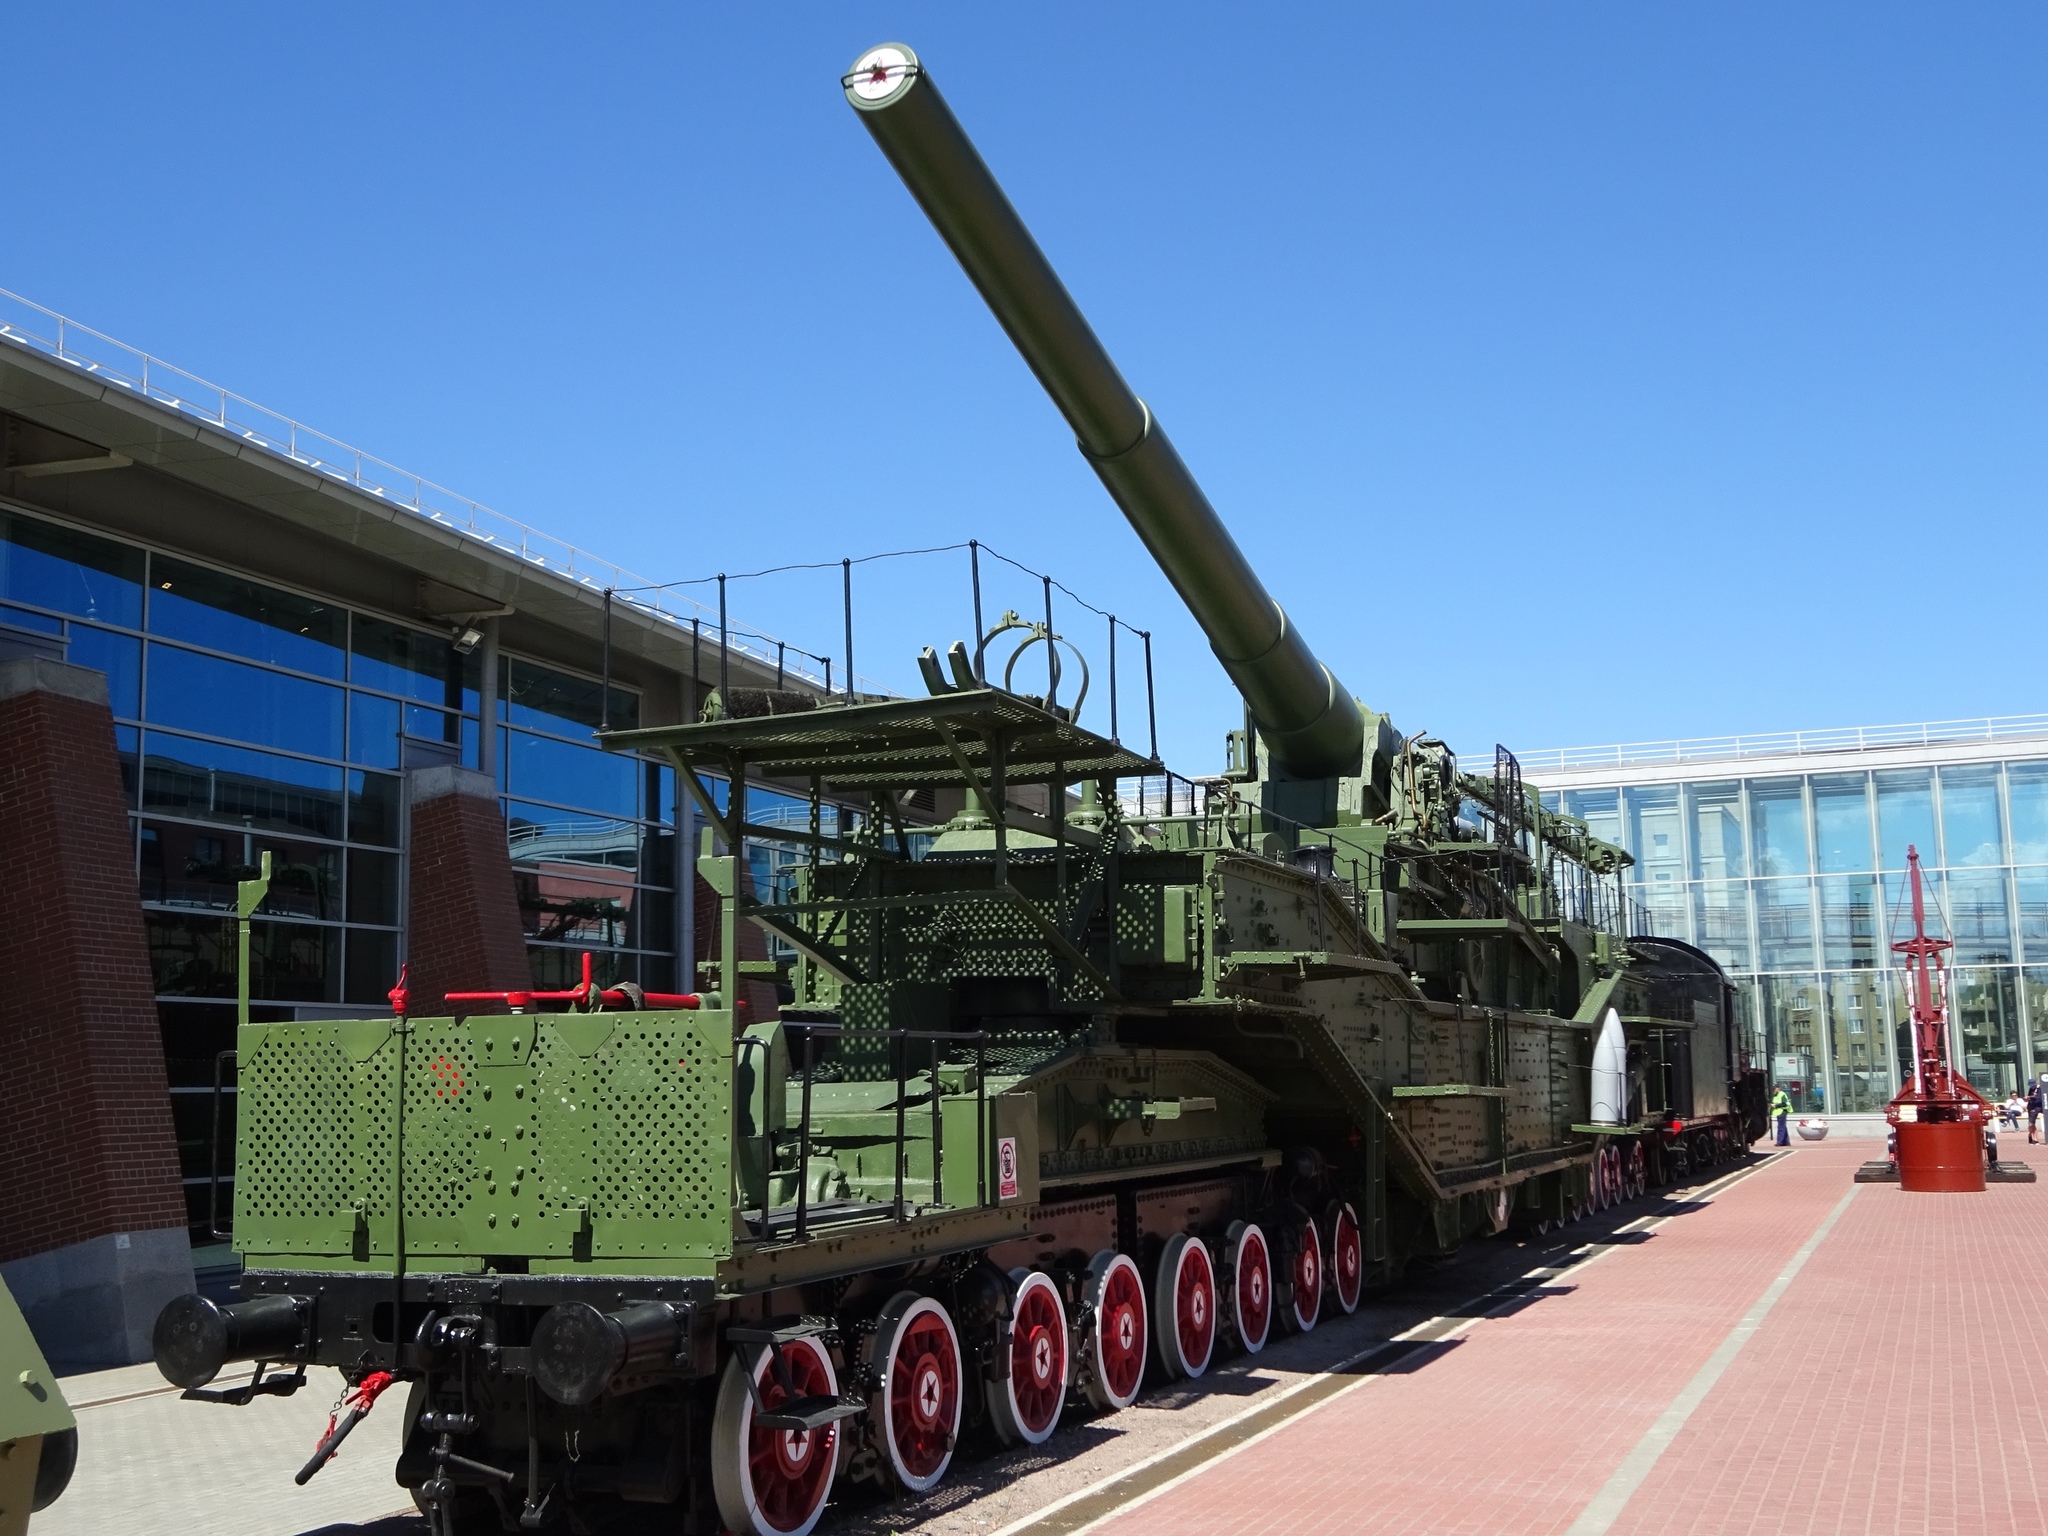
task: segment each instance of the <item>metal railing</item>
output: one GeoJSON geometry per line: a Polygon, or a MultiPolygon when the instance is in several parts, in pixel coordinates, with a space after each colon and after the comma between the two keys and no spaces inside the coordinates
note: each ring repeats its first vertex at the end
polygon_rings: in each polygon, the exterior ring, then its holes
{"type": "Polygon", "coordinates": [[[2048,713],[1959,720],[1727,736],[1536,750],[1517,754],[1525,771],[1553,770],[1753,758],[1967,742],[2048,737],[2048,713]]]}
{"type": "MultiPolygon", "coordinates": [[[[62,362],[84,375],[197,420],[265,453],[348,486],[393,507],[583,587],[598,598],[608,589],[652,588],[645,577],[183,370],[5,289],[0,289],[0,341],[62,362]]],[[[694,619],[716,643],[717,609],[680,594],[619,591],[613,600],[688,632],[694,619]]],[[[771,669],[808,653],[759,630],[733,630],[731,650],[771,669]]],[[[823,688],[824,677],[787,664],[788,674],[823,688]]],[[[867,678],[855,679],[881,694],[891,691],[867,678]]]]}

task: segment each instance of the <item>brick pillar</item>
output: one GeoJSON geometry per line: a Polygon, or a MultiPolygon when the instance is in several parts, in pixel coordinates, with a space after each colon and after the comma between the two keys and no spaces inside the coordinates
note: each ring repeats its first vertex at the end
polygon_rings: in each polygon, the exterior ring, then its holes
{"type": "Polygon", "coordinates": [[[0,916],[0,1060],[6,1063],[7,1104],[0,1128],[0,1268],[56,1371],[130,1364],[150,1358],[150,1332],[164,1302],[194,1288],[187,1219],[154,987],[141,917],[133,845],[103,673],[29,656],[0,663],[0,916]]]}
{"type": "MultiPolygon", "coordinates": [[[[412,771],[407,777],[410,811],[407,963],[412,1012],[421,1018],[450,1012],[442,999],[447,991],[504,991],[528,989],[533,985],[508,849],[507,831],[492,779],[462,767],[442,766],[412,771]]],[[[465,1004],[461,1012],[488,1011],[465,1004]]]]}

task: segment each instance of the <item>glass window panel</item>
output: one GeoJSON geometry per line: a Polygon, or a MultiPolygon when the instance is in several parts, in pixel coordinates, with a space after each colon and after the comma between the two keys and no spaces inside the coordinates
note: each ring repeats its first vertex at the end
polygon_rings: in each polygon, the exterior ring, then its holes
{"type": "Polygon", "coordinates": [[[1807,879],[1759,880],[1752,884],[1756,905],[1760,968],[1766,971],[1807,969],[1815,965],[1810,883],[1807,879]]]}
{"type": "Polygon", "coordinates": [[[1692,842],[1693,872],[1697,878],[1714,881],[1742,878],[1747,872],[1745,839],[1742,832],[1739,784],[1731,782],[1687,786],[1686,793],[1692,842]]]}
{"type": "Polygon", "coordinates": [[[356,770],[348,773],[348,836],[351,841],[393,847],[398,846],[400,781],[396,776],[356,770]]]}
{"type": "Polygon", "coordinates": [[[1629,788],[1624,793],[1627,846],[1638,862],[1630,873],[1630,881],[1645,888],[1640,900],[1659,887],[1674,888],[1684,880],[1685,865],[1676,785],[1629,788]]]}
{"type": "Polygon", "coordinates": [[[1934,822],[1931,769],[1880,770],[1875,776],[1883,869],[1905,870],[1909,847],[1917,848],[1924,864],[1939,864],[1934,822]]]}
{"type": "Polygon", "coordinates": [[[618,871],[626,881],[667,887],[672,884],[674,833],[628,821],[578,816],[569,812],[512,801],[506,803],[509,845],[514,866],[540,873],[559,871],[587,878],[592,868],[618,871]]]}
{"type": "Polygon", "coordinates": [[[1946,767],[1941,770],[1942,826],[1948,867],[1992,865],[2004,863],[2002,825],[1999,803],[1998,771],[1995,765],[1978,765],[1960,768],[1946,767]]]}
{"type": "Polygon", "coordinates": [[[512,881],[518,888],[518,908],[526,926],[526,938],[547,944],[587,944],[611,948],[627,943],[627,909],[633,905],[633,885],[626,879],[604,879],[604,871],[591,868],[537,872],[528,866],[513,866],[512,881]]]}
{"type": "Polygon", "coordinates": [[[461,741],[461,716],[443,710],[417,705],[404,705],[403,710],[403,731],[408,736],[426,741],[457,744],[461,741]]]}
{"type": "Polygon", "coordinates": [[[136,803],[138,787],[138,760],[140,755],[141,733],[136,727],[118,724],[115,728],[115,738],[121,778],[124,805],[133,808],[136,803]]]}
{"type": "MultiPolygon", "coordinates": [[[[503,658],[506,715],[510,722],[584,741],[598,726],[602,717],[601,683],[548,669],[517,658],[503,658]]],[[[615,730],[638,727],[639,695],[614,683],[610,693],[610,721],[615,730]]]]}
{"type": "Polygon", "coordinates": [[[67,656],[69,663],[101,671],[107,676],[110,706],[115,718],[132,720],[141,718],[142,645],[136,638],[81,624],[72,624],[67,656]]]}
{"type": "Polygon", "coordinates": [[[1831,1107],[1833,1113],[1868,1113],[1882,1109],[1894,1091],[1884,1036],[1880,979],[1879,975],[1834,975],[1825,979],[1831,1038],[1834,1085],[1831,1107]]]}
{"type": "Polygon", "coordinates": [[[1873,870],[1870,812],[1867,790],[1867,775],[1861,774],[1815,776],[1812,781],[1818,869],[1823,874],[1863,872],[1873,870]]]}
{"type": "Polygon", "coordinates": [[[346,614],[344,609],[156,554],[152,559],[148,628],[153,632],[255,660],[338,679],[342,677],[346,614]]]}
{"type": "Polygon", "coordinates": [[[1823,1063],[1821,1035],[1823,1006],[1819,978],[1810,976],[1770,976],[1760,979],[1760,1000],[1772,1087],[1786,1089],[1797,1113],[1827,1110],[1827,1096],[1819,1076],[1823,1063]]]}
{"type": "Polygon", "coordinates": [[[395,854],[351,849],[348,854],[347,920],[353,923],[396,925],[398,921],[398,890],[399,860],[395,854]]]}
{"type": "Polygon", "coordinates": [[[2031,1073],[2037,1079],[2048,1073],[2048,966],[2033,966],[2022,971],[2020,984],[2023,992],[2031,1044],[2031,1073]]]}
{"type": "MultiPolygon", "coordinates": [[[[212,1087],[217,1053],[236,1049],[237,1019],[232,1004],[184,1003],[159,1003],[158,1011],[171,1086],[212,1087]]],[[[211,1093],[198,1101],[208,1107],[210,1121],[211,1093]]],[[[224,1155],[229,1149],[225,1133],[221,1143],[224,1155]]],[[[203,1161],[197,1172],[207,1172],[203,1161]]]]}
{"type": "Polygon", "coordinates": [[[1818,883],[1821,905],[1822,939],[1822,965],[1858,969],[1878,967],[1881,963],[1879,926],[1876,908],[1878,896],[1875,876],[1822,878],[1818,883]]]}
{"type": "Polygon", "coordinates": [[[390,991],[397,983],[397,937],[396,933],[359,929],[346,930],[346,962],[343,1001],[377,1006],[380,1013],[388,1008],[390,991]]]}
{"type": "Polygon", "coordinates": [[[144,910],[143,916],[155,987],[159,996],[204,996],[233,997],[237,991],[233,923],[225,918],[144,910]]]}
{"type": "Polygon", "coordinates": [[[2019,864],[2048,863],[2048,763],[2018,763],[2007,766],[2013,861],[2019,864]]]}
{"type": "MultiPolygon", "coordinates": [[[[144,910],[144,923],[159,995],[233,997],[236,989],[236,925],[231,918],[144,910]]],[[[281,1002],[339,1002],[340,928],[258,920],[252,924],[250,955],[252,997],[281,1002]]]]}
{"type": "MultiPolygon", "coordinates": [[[[2022,868],[2015,871],[2019,935],[2023,958],[2031,962],[2048,963],[2048,868],[2022,868]]],[[[2048,1016],[2043,1016],[2036,1032],[2048,1032],[2048,1016]]]]}
{"type": "Polygon", "coordinates": [[[1986,1094],[2002,1097],[2016,1088],[2019,1073],[2016,975],[2011,967],[1964,967],[1950,973],[1949,1014],[1960,1042],[1965,1072],[1971,1084],[1986,1094]]]}
{"type": "Polygon", "coordinates": [[[397,701],[352,691],[349,698],[348,761],[365,766],[392,769],[400,767],[399,723],[401,707],[397,701]]]}
{"type": "Polygon", "coordinates": [[[339,688],[154,642],[148,656],[147,719],[151,722],[333,759],[342,757],[344,694],[339,688]]]}
{"type": "Polygon", "coordinates": [[[644,769],[644,814],[648,820],[673,823],[676,819],[676,796],[678,792],[674,769],[661,764],[647,763],[644,769]]]}
{"type": "Polygon", "coordinates": [[[341,769],[252,750],[149,731],[146,735],[142,801],[144,809],[267,831],[300,832],[337,840],[341,835],[341,769]]]}
{"type": "Polygon", "coordinates": [[[626,943],[631,946],[646,949],[673,950],[676,936],[675,922],[676,912],[674,899],[671,893],[646,890],[638,890],[628,905],[626,943]]]}
{"type": "Polygon", "coordinates": [[[28,609],[0,603],[0,624],[41,633],[62,636],[65,631],[65,621],[60,618],[28,609]]]}
{"type": "Polygon", "coordinates": [[[2005,874],[2003,870],[1950,871],[1947,882],[1948,911],[1956,947],[1953,959],[1958,964],[2002,963],[2015,959],[2007,907],[2005,874]]]}
{"type": "Polygon", "coordinates": [[[1802,875],[1810,872],[1810,863],[1803,792],[1799,779],[1750,781],[1749,792],[1756,873],[1767,876],[1802,875]]]}
{"type": "Polygon", "coordinates": [[[422,702],[470,713],[477,712],[480,661],[476,653],[459,654],[449,639],[358,614],[352,619],[350,680],[361,685],[422,702]]]}
{"type": "Polygon", "coordinates": [[[1745,971],[1751,968],[1751,957],[1747,887],[1742,881],[1703,881],[1693,887],[1697,944],[1729,970],[1745,971]]]}
{"type": "Polygon", "coordinates": [[[1585,822],[1593,836],[1618,846],[1623,843],[1618,790],[1567,790],[1565,797],[1567,813],[1585,822]]]}
{"type": "Polygon", "coordinates": [[[618,817],[637,816],[640,759],[515,730],[509,733],[509,789],[518,796],[562,803],[618,817]]]}
{"type": "Polygon", "coordinates": [[[263,852],[272,855],[272,885],[258,913],[333,921],[341,918],[341,850],[336,847],[294,842],[219,826],[202,826],[153,820],[141,823],[138,868],[143,902],[227,913],[234,912],[238,882],[257,877],[263,852]]]}
{"type": "Polygon", "coordinates": [[[0,512],[0,597],[132,629],[142,627],[143,551],[8,512],[0,512]]]}

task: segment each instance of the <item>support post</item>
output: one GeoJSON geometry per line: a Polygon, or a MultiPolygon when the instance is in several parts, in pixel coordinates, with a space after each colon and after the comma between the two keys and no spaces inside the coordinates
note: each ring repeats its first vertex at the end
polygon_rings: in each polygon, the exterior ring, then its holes
{"type": "Polygon", "coordinates": [[[610,731],[609,710],[611,683],[611,649],[613,588],[607,586],[603,594],[601,643],[601,691],[599,732],[610,731]]]}
{"type": "Polygon", "coordinates": [[[984,634],[984,626],[979,561],[979,546],[976,540],[969,540],[971,583],[972,587],[975,654],[975,671],[977,682],[986,684],[985,660],[981,652],[981,644],[984,634]]]}
{"type": "Polygon", "coordinates": [[[724,708],[729,689],[729,628],[727,606],[726,575],[722,573],[717,576],[719,611],[719,675],[721,707],[724,708]]]}

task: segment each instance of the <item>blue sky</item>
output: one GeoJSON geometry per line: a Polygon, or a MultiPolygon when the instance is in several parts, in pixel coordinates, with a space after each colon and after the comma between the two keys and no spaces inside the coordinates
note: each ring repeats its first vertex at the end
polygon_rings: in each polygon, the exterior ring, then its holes
{"type": "MultiPolygon", "coordinates": [[[[1309,642],[1368,704],[1470,751],[2043,710],[2042,625],[2048,12],[2017,5],[924,6],[849,4],[760,7],[30,7],[9,18],[10,215],[0,222],[0,284],[660,580],[980,537],[1156,633],[1163,746],[1183,771],[1213,771],[1236,710],[1207,648],[1073,449],[1070,436],[840,98],[837,76],[867,43],[898,37],[916,46],[1134,386],[1146,397],[1309,642]]],[[[957,555],[861,569],[859,669],[911,688],[915,647],[966,632],[964,565],[957,555]]],[[[734,588],[750,622],[821,651],[839,649],[837,575],[734,588]]]]}

